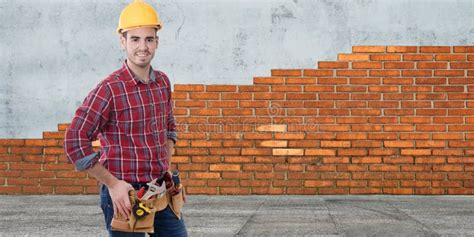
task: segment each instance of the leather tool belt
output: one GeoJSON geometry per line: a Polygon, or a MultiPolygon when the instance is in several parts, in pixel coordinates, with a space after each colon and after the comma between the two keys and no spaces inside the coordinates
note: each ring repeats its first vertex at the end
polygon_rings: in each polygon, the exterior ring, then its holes
{"type": "Polygon", "coordinates": [[[131,190],[129,193],[129,197],[132,207],[132,212],[129,219],[117,213],[112,220],[111,225],[113,231],[131,232],[150,233],[154,233],[154,221],[155,213],[164,209],[169,205],[176,217],[176,218],[181,219],[181,210],[184,204],[184,188],[181,186],[179,190],[175,190],[172,192],[166,190],[166,194],[160,197],[156,197],[146,200],[142,200],[138,199],[136,190],[131,190]]]}

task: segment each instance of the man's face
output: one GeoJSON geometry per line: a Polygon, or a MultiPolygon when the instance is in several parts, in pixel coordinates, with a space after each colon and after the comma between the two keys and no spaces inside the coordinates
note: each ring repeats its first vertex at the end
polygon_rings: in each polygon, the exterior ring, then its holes
{"type": "Polygon", "coordinates": [[[127,31],[125,38],[122,34],[121,39],[121,43],[122,47],[126,50],[127,54],[128,62],[133,64],[139,67],[144,68],[148,66],[153,58],[158,45],[158,38],[156,35],[156,29],[151,27],[145,27],[143,28],[138,28],[127,31]]]}

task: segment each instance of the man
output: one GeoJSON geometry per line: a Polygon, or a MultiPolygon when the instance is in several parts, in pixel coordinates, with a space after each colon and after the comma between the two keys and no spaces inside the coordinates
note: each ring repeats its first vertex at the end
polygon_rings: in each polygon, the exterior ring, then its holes
{"type": "MultiPolygon", "coordinates": [[[[69,128],[66,132],[65,149],[68,157],[78,170],[84,170],[101,182],[101,205],[110,236],[144,236],[144,233],[130,233],[111,230],[111,219],[119,213],[124,217],[130,217],[132,206],[129,199],[129,190],[136,190],[155,179],[161,180],[170,169],[172,151],[176,140],[176,127],[172,110],[170,80],[163,72],[153,70],[150,64],[160,41],[156,32],[161,29],[161,22],[153,7],[139,0],[137,0],[125,7],[120,16],[118,31],[122,48],[127,52],[127,58],[122,67],[108,76],[91,91],[77,110],[69,128]],[[101,149],[96,153],[92,148],[92,140],[100,139],[101,149]]],[[[150,236],[187,236],[184,220],[175,217],[169,206],[163,210],[156,213],[154,224],[155,234],[150,236]]]]}

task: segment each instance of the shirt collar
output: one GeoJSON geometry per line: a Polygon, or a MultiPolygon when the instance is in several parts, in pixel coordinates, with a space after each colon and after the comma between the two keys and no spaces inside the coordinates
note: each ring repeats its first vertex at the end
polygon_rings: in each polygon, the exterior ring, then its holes
{"type": "MultiPolygon", "coordinates": [[[[126,59],[123,64],[124,64],[124,67],[129,74],[132,82],[135,84],[133,85],[138,85],[138,83],[146,84],[145,82],[134,73],[133,72],[128,66],[126,62],[128,61],[126,59]]],[[[153,68],[150,65],[149,79],[150,81],[155,82],[156,82],[156,80],[153,68]]]]}

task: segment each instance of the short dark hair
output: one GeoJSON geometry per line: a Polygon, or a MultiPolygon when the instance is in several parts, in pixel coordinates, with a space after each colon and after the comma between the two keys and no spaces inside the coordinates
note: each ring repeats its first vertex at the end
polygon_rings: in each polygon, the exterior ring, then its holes
{"type": "MultiPolygon", "coordinates": [[[[125,38],[127,38],[127,35],[128,31],[126,31],[122,33],[122,36],[125,38]]],[[[156,33],[159,31],[156,29],[155,29],[155,35],[156,37],[156,33]]]]}

